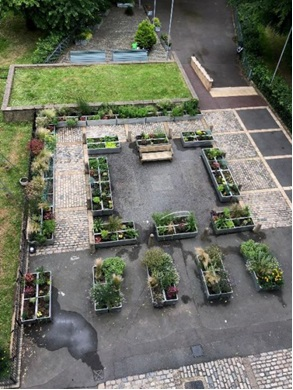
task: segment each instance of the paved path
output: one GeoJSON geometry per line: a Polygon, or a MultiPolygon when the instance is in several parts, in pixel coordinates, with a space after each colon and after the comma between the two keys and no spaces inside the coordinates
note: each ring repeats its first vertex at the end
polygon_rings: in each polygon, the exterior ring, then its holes
{"type": "Polygon", "coordinates": [[[108,381],[98,385],[98,389],[146,389],[153,388],[162,389],[177,388],[194,389],[198,388],[221,389],[271,389],[275,388],[282,389],[288,389],[292,388],[292,354],[290,349],[270,352],[249,356],[244,358],[236,357],[180,367],[179,369],[165,370],[157,371],[108,381]]]}

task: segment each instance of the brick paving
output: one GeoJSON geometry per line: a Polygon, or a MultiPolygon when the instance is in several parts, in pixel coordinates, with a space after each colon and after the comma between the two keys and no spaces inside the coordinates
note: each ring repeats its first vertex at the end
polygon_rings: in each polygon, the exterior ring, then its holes
{"type": "Polygon", "coordinates": [[[86,182],[84,168],[84,160],[82,140],[82,132],[81,128],[67,129],[69,128],[61,128],[57,130],[57,143],[55,155],[54,176],[54,194],[55,216],[56,223],[55,240],[53,245],[41,247],[38,248],[37,254],[51,254],[70,251],[81,250],[89,248],[89,231],[87,211],[86,192],[86,182]]]}
{"type": "Polygon", "coordinates": [[[98,385],[98,389],[145,389],[154,388],[158,389],[179,388],[188,388],[188,382],[192,382],[201,381],[204,388],[217,389],[253,389],[257,388],[264,389],[287,389],[292,388],[292,351],[289,349],[263,353],[256,355],[252,355],[244,358],[240,357],[229,358],[185,366],[178,369],[162,370],[118,379],[105,382],[98,385]]]}
{"type": "Polygon", "coordinates": [[[244,160],[229,160],[229,166],[234,177],[238,184],[242,185],[241,191],[256,190],[262,189],[275,188],[276,186],[275,182],[273,181],[269,172],[263,163],[260,159],[248,159],[244,160]]]}
{"type": "Polygon", "coordinates": [[[280,191],[276,190],[277,191],[271,191],[243,193],[241,197],[243,202],[249,206],[253,216],[257,222],[261,223],[263,229],[292,226],[292,210],[288,205],[280,191]]]}
{"type": "Polygon", "coordinates": [[[226,152],[226,157],[228,160],[233,159],[241,159],[245,158],[256,157],[257,155],[256,151],[254,147],[245,133],[228,134],[228,133],[223,134],[221,133],[214,134],[214,138],[216,142],[215,145],[226,152]]]}
{"type": "Polygon", "coordinates": [[[208,124],[213,126],[213,133],[224,132],[228,132],[243,131],[243,129],[234,110],[219,110],[215,111],[203,111],[205,118],[205,119],[208,124]]]}

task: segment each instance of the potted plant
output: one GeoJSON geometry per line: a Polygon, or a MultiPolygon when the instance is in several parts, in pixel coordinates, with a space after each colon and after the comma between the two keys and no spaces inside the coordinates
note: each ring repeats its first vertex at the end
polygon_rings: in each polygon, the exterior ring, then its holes
{"type": "Polygon", "coordinates": [[[169,305],[175,305],[178,301],[178,285],[180,278],[178,273],[175,267],[171,256],[160,248],[154,247],[148,250],[147,250],[141,263],[147,267],[148,285],[150,290],[153,306],[157,308],[169,305]]]}
{"type": "Polygon", "coordinates": [[[185,131],[181,132],[181,141],[182,145],[184,148],[193,147],[199,147],[197,146],[203,147],[212,146],[214,140],[212,134],[210,130],[197,130],[193,131],[185,131]]]}
{"type": "Polygon", "coordinates": [[[97,217],[93,217],[93,229],[95,246],[96,248],[103,247],[108,247],[126,245],[132,245],[136,244],[139,233],[135,226],[134,222],[130,221],[122,221],[121,217],[115,216],[110,216],[108,220],[104,222],[101,218],[97,217]]]}
{"type": "Polygon", "coordinates": [[[184,211],[172,212],[166,211],[164,212],[158,212],[153,214],[152,217],[155,223],[155,231],[158,241],[173,240],[179,239],[190,238],[194,237],[198,234],[197,224],[194,213],[188,211],[184,211]]]}
{"type": "Polygon", "coordinates": [[[122,277],[125,267],[125,263],[120,257],[112,257],[104,259],[104,261],[100,258],[97,259],[93,268],[93,286],[90,293],[92,299],[94,303],[95,310],[97,314],[105,313],[111,311],[119,311],[122,307],[123,295],[121,292],[121,287],[122,277]]]}
{"type": "Polygon", "coordinates": [[[211,301],[218,300],[229,300],[233,293],[232,287],[229,278],[229,276],[224,266],[223,261],[223,254],[219,247],[215,245],[211,245],[211,246],[205,249],[200,248],[196,248],[196,261],[199,269],[202,282],[207,300],[211,301]]]}
{"type": "Polygon", "coordinates": [[[201,156],[214,186],[219,199],[222,202],[229,202],[233,200],[238,200],[240,196],[240,192],[237,184],[232,175],[230,171],[227,163],[225,159],[225,152],[217,148],[203,148],[202,151],[201,156]]]}
{"type": "Polygon", "coordinates": [[[221,211],[211,211],[211,223],[214,231],[216,235],[232,233],[247,231],[253,230],[255,226],[248,206],[242,206],[237,203],[235,203],[232,207],[228,208],[228,206],[221,211]]]}
{"type": "Polygon", "coordinates": [[[246,266],[247,270],[251,273],[257,291],[267,291],[280,289],[284,283],[283,272],[278,261],[275,256],[271,253],[270,249],[267,245],[262,243],[258,243],[253,240],[249,240],[242,243],[240,247],[240,252],[246,260],[246,266]]]}
{"type": "Polygon", "coordinates": [[[153,26],[154,24],[155,30],[156,32],[160,32],[161,28],[161,23],[159,18],[158,17],[154,17],[152,20],[153,22],[153,26]]]}

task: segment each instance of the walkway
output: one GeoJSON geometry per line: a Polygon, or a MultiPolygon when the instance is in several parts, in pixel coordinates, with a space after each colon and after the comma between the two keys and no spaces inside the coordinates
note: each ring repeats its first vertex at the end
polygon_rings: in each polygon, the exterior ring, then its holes
{"type": "Polygon", "coordinates": [[[184,366],[178,369],[157,371],[139,375],[130,376],[115,380],[108,381],[98,385],[98,389],[166,389],[173,388],[198,389],[202,388],[215,389],[288,389],[292,388],[292,355],[291,350],[283,350],[253,355],[243,358],[237,357],[184,366]]]}

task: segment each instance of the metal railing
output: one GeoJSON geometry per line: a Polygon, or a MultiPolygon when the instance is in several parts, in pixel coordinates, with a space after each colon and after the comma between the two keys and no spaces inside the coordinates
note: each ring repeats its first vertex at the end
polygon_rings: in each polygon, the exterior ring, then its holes
{"type": "Polygon", "coordinates": [[[54,50],[46,59],[44,62],[45,63],[54,63],[59,59],[61,54],[65,51],[66,48],[68,48],[73,39],[73,33],[71,33],[71,34],[62,40],[54,50]]]}

